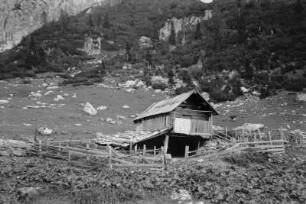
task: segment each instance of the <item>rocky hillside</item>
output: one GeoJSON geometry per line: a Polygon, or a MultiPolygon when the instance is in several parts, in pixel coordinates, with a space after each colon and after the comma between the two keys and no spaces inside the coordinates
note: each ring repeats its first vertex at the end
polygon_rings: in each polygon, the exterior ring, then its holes
{"type": "Polygon", "coordinates": [[[0,6],[0,51],[2,50],[9,49],[18,44],[24,36],[26,36],[38,28],[47,23],[54,21],[58,21],[61,15],[65,12],[70,15],[75,15],[84,10],[94,5],[100,5],[108,2],[105,0],[46,0],[42,1],[38,0],[28,0],[24,1],[14,0],[2,0],[0,6]]]}
{"type": "MultiPolygon", "coordinates": [[[[48,23],[28,36],[9,52],[4,53],[0,56],[1,78],[6,78],[32,76],[36,73],[50,71],[66,72],[68,70],[95,70],[85,74],[79,74],[77,78],[69,78],[66,84],[75,81],[88,83],[86,77],[101,76],[107,73],[114,76],[140,78],[150,86],[152,76],[158,75],[166,79],[167,84],[155,88],[176,87],[175,81],[180,78],[186,85],[176,92],[197,88],[201,91],[209,92],[216,101],[233,100],[244,91],[259,93],[263,98],[271,94],[276,90],[284,88],[291,91],[302,91],[306,86],[306,53],[306,23],[305,0],[284,1],[226,0],[220,0],[207,3],[196,0],[173,0],[169,1],[157,0],[148,1],[130,0],[116,1],[112,6],[96,6],[75,16],[68,16],[66,12],[62,12],[58,21],[48,23]]],[[[20,7],[14,4],[12,10],[17,13],[20,7]]]]}

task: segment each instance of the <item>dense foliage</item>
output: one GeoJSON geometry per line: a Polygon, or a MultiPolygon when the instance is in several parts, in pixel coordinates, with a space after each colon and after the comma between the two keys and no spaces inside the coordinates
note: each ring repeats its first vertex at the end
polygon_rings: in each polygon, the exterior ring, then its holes
{"type": "Polygon", "coordinates": [[[208,165],[206,162],[202,163],[198,161],[188,161],[171,164],[163,177],[160,172],[140,170],[135,171],[119,169],[110,171],[107,167],[94,170],[85,170],[67,166],[56,161],[50,161],[42,160],[35,158],[29,158],[20,162],[11,160],[1,161],[0,179],[4,181],[0,187],[0,201],[6,203],[13,202],[18,198],[17,189],[21,187],[30,186],[39,186],[44,188],[46,193],[52,191],[66,193],[73,200],[77,203],[83,204],[90,203],[120,203],[128,201],[145,199],[147,195],[170,195],[172,191],[183,189],[189,190],[195,200],[203,200],[207,203],[298,203],[304,203],[306,200],[305,174],[306,166],[305,162],[298,157],[291,155],[286,155],[269,157],[268,155],[250,152],[240,155],[235,155],[225,159],[231,164],[221,167],[208,165]]]}
{"type": "MultiPolygon", "coordinates": [[[[0,56],[1,66],[1,78],[24,76],[33,76],[34,73],[48,71],[63,71],[70,67],[83,67],[83,62],[89,58],[80,50],[83,46],[85,36],[102,38],[102,52],[126,52],[122,55],[118,54],[111,57],[103,58],[109,72],[118,69],[125,62],[144,66],[144,74],[155,75],[157,74],[167,76],[174,71],[174,76],[181,78],[187,83],[189,88],[197,88],[215,95],[215,100],[230,100],[240,94],[239,85],[253,86],[265,96],[269,96],[271,89],[284,88],[290,90],[299,91],[306,87],[306,84],[302,82],[305,78],[306,19],[305,0],[285,1],[247,1],[241,0],[217,1],[207,5],[196,0],[185,1],[181,0],[164,1],[160,0],[145,1],[133,0],[124,0],[113,6],[107,6],[92,8],[90,12],[84,12],[74,17],[70,17],[63,10],[59,22],[47,24],[23,40],[20,45],[11,51],[0,56]],[[209,20],[200,22],[192,29],[185,32],[185,43],[181,43],[182,32],[175,35],[172,22],[170,36],[168,42],[160,41],[159,36],[159,30],[164,26],[167,19],[176,18],[184,18],[192,16],[204,16],[206,10],[212,10],[213,17],[209,20]],[[141,36],[148,36],[153,42],[153,47],[145,49],[140,48],[138,41],[141,36]],[[236,70],[239,75],[238,80],[228,80],[226,75],[221,73],[225,70],[236,70]],[[184,68],[188,68],[187,77],[184,73],[184,68]],[[294,73],[302,69],[301,75],[294,73]],[[224,90],[223,86],[230,87],[224,90]],[[194,66],[199,63],[199,67],[194,66]]],[[[150,78],[145,75],[143,79],[150,78]]]]}

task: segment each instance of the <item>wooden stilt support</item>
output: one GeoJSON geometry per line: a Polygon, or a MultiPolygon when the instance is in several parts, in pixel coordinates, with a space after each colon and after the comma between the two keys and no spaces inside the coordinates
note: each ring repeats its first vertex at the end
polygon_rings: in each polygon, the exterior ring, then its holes
{"type": "Polygon", "coordinates": [[[166,154],[168,150],[169,139],[169,135],[167,134],[165,137],[164,145],[164,149],[165,153],[166,154]]]}
{"type": "Polygon", "coordinates": [[[189,155],[189,146],[185,146],[185,159],[187,159],[189,155]]]}
{"type": "Polygon", "coordinates": [[[153,153],[155,157],[156,155],[156,146],[154,146],[153,153]]]}
{"type": "Polygon", "coordinates": [[[135,145],[134,148],[135,153],[136,155],[138,150],[137,149],[137,145],[135,145]]]}

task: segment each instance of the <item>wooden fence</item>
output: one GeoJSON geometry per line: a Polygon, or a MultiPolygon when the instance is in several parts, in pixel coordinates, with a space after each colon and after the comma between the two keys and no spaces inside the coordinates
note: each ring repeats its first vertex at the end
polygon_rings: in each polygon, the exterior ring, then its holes
{"type": "Polygon", "coordinates": [[[29,152],[30,154],[38,156],[43,158],[45,157],[58,159],[63,160],[68,162],[68,164],[76,165],[84,167],[100,166],[107,163],[108,154],[105,148],[97,148],[94,143],[89,140],[84,141],[78,140],[72,140],[68,141],[56,141],[48,142],[36,141],[33,143],[33,147],[29,152]]]}
{"type": "Polygon", "coordinates": [[[154,168],[162,170],[162,171],[166,169],[167,165],[166,155],[164,149],[164,147],[158,148],[160,149],[155,148],[151,150],[147,150],[145,144],[141,150],[137,149],[137,145],[133,151],[126,151],[126,152],[114,150],[112,147],[108,146],[109,165],[111,169],[114,168],[134,168],[132,167],[139,168],[154,168]]]}
{"type": "Polygon", "coordinates": [[[96,165],[100,165],[104,166],[108,165],[111,169],[116,168],[126,168],[130,167],[143,168],[155,168],[163,170],[166,168],[166,155],[163,147],[159,148],[155,148],[151,150],[147,150],[145,144],[142,149],[137,149],[137,145],[134,150],[125,151],[121,150],[117,150],[109,145],[107,146],[99,146],[95,144],[92,140],[73,140],[61,141],[43,142],[38,140],[33,143],[33,147],[29,153],[41,157],[45,157],[59,159],[64,160],[68,162],[68,164],[77,163],[83,163],[96,165]]]}

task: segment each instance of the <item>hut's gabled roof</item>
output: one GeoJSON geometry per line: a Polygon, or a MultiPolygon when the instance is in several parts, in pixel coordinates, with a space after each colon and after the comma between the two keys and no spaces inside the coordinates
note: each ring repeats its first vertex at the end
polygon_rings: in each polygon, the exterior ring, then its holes
{"type": "Polygon", "coordinates": [[[136,118],[135,117],[134,122],[136,122],[139,120],[156,115],[165,114],[171,112],[175,109],[181,104],[189,98],[194,94],[196,94],[200,96],[200,99],[203,100],[198,102],[201,103],[205,102],[208,106],[208,108],[214,115],[218,115],[218,113],[203,97],[199,92],[192,90],[194,91],[189,91],[191,92],[184,93],[173,98],[167,99],[153,104],[143,112],[136,118]]]}

